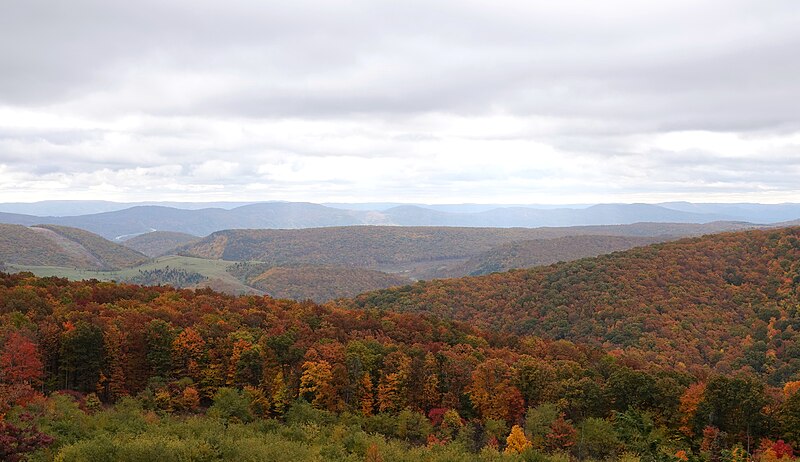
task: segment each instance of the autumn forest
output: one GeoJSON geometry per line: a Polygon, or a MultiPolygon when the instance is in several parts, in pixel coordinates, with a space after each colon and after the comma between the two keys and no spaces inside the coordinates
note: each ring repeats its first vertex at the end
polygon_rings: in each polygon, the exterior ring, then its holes
{"type": "Polygon", "coordinates": [[[204,289],[191,290],[36,277],[29,273],[0,274],[0,457],[4,460],[250,460],[555,460],[698,461],[792,461],[800,435],[800,228],[718,234],[654,245],[568,263],[468,278],[429,281],[321,305],[259,296],[231,296],[204,289]]]}

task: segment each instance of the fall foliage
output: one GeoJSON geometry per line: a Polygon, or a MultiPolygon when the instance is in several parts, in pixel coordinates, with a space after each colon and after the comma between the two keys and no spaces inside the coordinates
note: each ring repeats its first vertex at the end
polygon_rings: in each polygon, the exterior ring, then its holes
{"type": "MultiPolygon", "coordinates": [[[[475,315],[475,324],[442,315],[463,298],[443,281],[405,289],[409,308],[420,289],[442,292],[421,298],[432,305],[412,312],[367,306],[387,296],[385,307],[395,307],[394,291],[360,297],[356,304],[296,302],[261,296],[230,296],[211,291],[34,277],[28,273],[0,275],[0,413],[12,420],[8,432],[62,431],[42,425],[54,418],[52,408],[71,396],[86,416],[102,415],[112,405],[124,410],[135,402],[151,422],[163,416],[204,414],[232,426],[278,421],[297,428],[314,419],[333,433],[352,426],[434,451],[487,451],[565,454],[578,458],[632,455],[648,460],[680,453],[715,460],[742,452],[767,460],[788,460],[799,443],[800,399],[795,351],[800,261],[797,229],[712,236],[527,272],[498,275],[460,281],[511,298],[527,290],[514,285],[520,281],[537,289],[532,299],[515,301],[528,308],[519,312],[490,304],[499,319],[539,313],[536,323],[524,328],[488,327],[484,314],[470,311],[481,300],[464,304],[464,315],[475,315]],[[677,274],[669,262],[690,258],[709,266],[711,274],[677,274]],[[626,324],[643,323],[640,337],[626,346],[617,335],[624,312],[626,324]],[[702,339],[724,351],[688,341],[681,323],[689,319],[691,332],[708,331],[702,339]],[[23,411],[37,413],[37,430],[18,419],[23,411]],[[651,286],[647,279],[661,277],[684,285],[651,286]],[[689,277],[705,278],[710,288],[700,294],[689,277]],[[552,324],[558,311],[575,323],[552,324]],[[637,305],[627,284],[641,290],[637,305]],[[604,270],[622,278],[605,282],[604,270]],[[732,330],[717,339],[720,324],[732,330]],[[650,259],[663,263],[653,274],[650,259]]],[[[369,446],[352,440],[347,445],[363,459],[369,446]]],[[[377,455],[390,461],[383,445],[377,455]]]]}

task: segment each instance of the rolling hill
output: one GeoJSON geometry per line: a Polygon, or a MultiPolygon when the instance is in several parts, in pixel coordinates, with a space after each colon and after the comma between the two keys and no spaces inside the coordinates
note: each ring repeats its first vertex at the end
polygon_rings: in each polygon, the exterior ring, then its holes
{"type": "Polygon", "coordinates": [[[665,241],[664,237],[642,237],[586,235],[588,236],[569,236],[551,239],[538,239],[512,242],[500,245],[471,258],[465,264],[453,267],[450,271],[453,277],[468,275],[474,276],[522,268],[528,268],[600,255],[655,243],[665,241]]]}
{"type": "Polygon", "coordinates": [[[411,280],[407,278],[382,272],[350,267],[316,266],[311,265],[274,267],[261,264],[235,264],[228,271],[252,287],[260,290],[273,297],[300,300],[312,300],[316,302],[323,302],[339,298],[350,297],[368,291],[409,284],[411,280]]]}
{"type": "Polygon", "coordinates": [[[200,239],[199,237],[184,233],[165,231],[155,231],[148,233],[139,235],[123,241],[121,244],[127,247],[137,251],[150,257],[157,257],[169,254],[178,247],[191,243],[200,239]]]}
{"type": "Polygon", "coordinates": [[[147,260],[146,256],[140,253],[106,240],[101,237],[80,229],[48,225],[29,227],[18,225],[0,225],[0,260],[9,264],[70,267],[84,269],[117,269],[136,265],[147,260]]]}
{"type": "Polygon", "coordinates": [[[102,263],[101,269],[117,269],[131,267],[145,262],[148,258],[144,255],[136,251],[110,241],[90,232],[80,229],[63,226],[49,225],[37,225],[36,229],[43,229],[51,231],[55,233],[60,237],[76,244],[93,256],[97,261],[102,263]]]}
{"type": "Polygon", "coordinates": [[[9,264],[46,265],[80,267],[91,267],[91,258],[85,254],[65,251],[64,247],[58,243],[57,238],[52,237],[46,230],[39,230],[20,225],[14,225],[0,224],[0,261],[9,264]]]}
{"type": "Polygon", "coordinates": [[[746,370],[767,375],[774,384],[800,373],[800,227],[782,229],[724,233],[647,246],[602,256],[527,270],[519,270],[476,277],[422,282],[406,287],[363,294],[347,305],[351,307],[419,312],[444,318],[461,320],[483,328],[578,341],[637,354],[644,360],[680,368],[692,364],[707,364],[719,371],[746,370]]]}
{"type": "MultiPolygon", "coordinates": [[[[274,266],[309,265],[347,266],[391,272],[401,272],[406,276],[419,279],[469,274],[455,274],[450,269],[464,264],[470,259],[501,245],[524,240],[593,235],[608,236],[646,237],[668,240],[679,236],[698,235],[726,230],[752,227],[745,223],[716,222],[707,224],[678,224],[640,223],[634,225],[545,228],[395,227],[371,226],[319,228],[292,230],[227,230],[214,233],[197,242],[177,249],[180,254],[202,258],[238,261],[259,261],[274,266]]],[[[562,251],[570,257],[596,255],[596,247],[583,246],[589,253],[580,255],[579,250],[566,248],[562,251]]],[[[528,256],[528,260],[535,260],[538,256],[528,256]]]]}

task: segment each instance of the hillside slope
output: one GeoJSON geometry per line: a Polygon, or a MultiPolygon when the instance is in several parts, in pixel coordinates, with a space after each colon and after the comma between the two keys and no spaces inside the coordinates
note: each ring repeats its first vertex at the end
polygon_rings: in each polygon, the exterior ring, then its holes
{"type": "Polygon", "coordinates": [[[83,255],[66,252],[58,242],[47,234],[25,226],[0,224],[0,260],[6,263],[45,266],[45,265],[79,267],[90,267],[90,260],[83,255]]]}
{"type": "Polygon", "coordinates": [[[139,253],[108,241],[97,235],[78,229],[47,225],[32,227],[1,224],[0,229],[0,261],[12,264],[42,266],[54,266],[87,269],[115,269],[131,266],[145,261],[147,257],[139,253]]]}
{"type": "Polygon", "coordinates": [[[321,265],[350,266],[392,272],[401,272],[410,277],[420,279],[470,274],[456,274],[449,270],[499,245],[526,240],[589,235],[655,237],[663,240],[735,229],[741,229],[754,226],[744,223],[717,222],[706,224],[639,223],[630,225],[547,228],[495,228],[371,226],[319,228],[288,230],[227,230],[214,233],[197,242],[178,249],[179,254],[212,259],[260,261],[273,266],[302,265],[321,265]]]}
{"type": "Polygon", "coordinates": [[[463,265],[452,268],[451,273],[454,277],[466,275],[474,276],[521,268],[528,268],[600,255],[664,241],[662,237],[593,236],[569,236],[551,239],[538,239],[512,242],[495,247],[472,258],[463,265]]]}
{"type": "Polygon", "coordinates": [[[556,339],[562,338],[637,352],[650,361],[674,365],[709,364],[721,371],[744,369],[766,374],[776,383],[800,372],[800,239],[800,228],[718,234],[637,248],[603,256],[528,270],[520,270],[477,277],[433,281],[361,295],[348,306],[429,313],[503,331],[540,335],[556,339]]]}
{"type": "Polygon", "coordinates": [[[79,246],[84,249],[100,262],[103,268],[112,269],[116,269],[130,267],[144,262],[149,258],[141,253],[110,241],[90,232],[80,229],[63,226],[49,225],[37,225],[36,228],[51,230],[61,236],[75,243],[79,246]]]}
{"type": "Polygon", "coordinates": [[[310,265],[269,267],[269,265],[247,263],[241,262],[229,267],[228,272],[255,289],[261,290],[273,297],[297,300],[311,300],[319,302],[354,296],[364,292],[409,284],[411,280],[401,276],[359,268],[352,268],[337,266],[318,266],[310,265]]]}
{"type": "Polygon", "coordinates": [[[190,234],[167,231],[156,231],[147,233],[123,241],[122,245],[153,258],[166,255],[178,247],[192,243],[200,239],[199,237],[190,234]]]}
{"type": "MultiPolygon", "coordinates": [[[[747,445],[764,448],[756,461],[791,461],[791,456],[778,458],[767,453],[775,447],[789,453],[800,442],[797,421],[800,400],[796,382],[778,381],[767,387],[761,377],[740,374],[713,357],[692,365],[694,375],[677,363],[671,368],[642,359],[641,350],[604,348],[567,341],[509,334],[425,314],[401,313],[386,309],[356,310],[255,296],[232,297],[207,290],[181,290],[85,280],[80,282],[0,273],[0,315],[3,386],[14,391],[1,396],[7,430],[31,421],[58,445],[39,451],[34,459],[92,460],[97,454],[128,455],[124,460],[155,460],[169,449],[167,460],[207,458],[218,447],[214,460],[381,460],[368,454],[386,455],[385,460],[546,460],[618,460],[675,461],[673,454],[691,454],[692,460],[711,460],[704,447],[712,437],[726,455],[747,445]],[[521,425],[544,445],[529,458],[492,450],[512,425],[521,425]],[[384,445],[385,438],[397,438],[399,452],[368,450],[369,437],[384,445]],[[85,408],[91,392],[102,405],[85,408]],[[705,365],[715,363],[720,373],[710,375],[705,365]],[[202,450],[176,451],[177,444],[202,450]],[[42,381],[31,387],[30,376],[42,381]],[[304,450],[312,444],[326,449],[304,450]]],[[[759,304],[758,317],[781,318],[765,327],[744,316],[731,322],[754,333],[745,341],[747,368],[758,361],[762,336],[786,351],[796,346],[796,313],[769,311],[759,304]]],[[[797,271],[797,232],[733,240],[730,264],[740,252],[773,251],[782,273],[797,271]]],[[[766,369],[790,368],[797,352],[766,350],[766,369]]],[[[702,260],[701,253],[727,248],[730,240],[722,239],[710,246],[689,248],[678,257],[702,260]]],[[[782,280],[774,288],[790,308],[798,304],[781,289],[796,282],[782,280]]],[[[740,287],[751,283],[749,274],[736,278],[734,265],[729,282],[740,287]]],[[[620,267],[635,272],[640,264],[633,255],[620,267]]],[[[701,341],[714,341],[719,329],[706,332],[701,341]]],[[[673,335],[656,339],[668,343],[673,335]]],[[[675,286],[676,298],[684,287],[675,286]]]]}
{"type": "Polygon", "coordinates": [[[231,266],[228,271],[251,287],[261,290],[273,297],[278,298],[300,300],[311,300],[318,302],[347,297],[351,297],[364,292],[412,283],[410,279],[397,275],[359,268],[309,265],[276,267],[260,264],[237,263],[231,266]]]}

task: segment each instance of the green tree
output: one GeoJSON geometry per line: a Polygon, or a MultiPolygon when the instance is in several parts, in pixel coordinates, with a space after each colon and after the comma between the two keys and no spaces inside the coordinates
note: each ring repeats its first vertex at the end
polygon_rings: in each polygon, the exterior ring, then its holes
{"type": "Polygon", "coordinates": [[[619,443],[617,436],[612,423],[604,419],[590,417],[581,422],[578,428],[577,443],[576,447],[577,455],[582,459],[588,457],[596,459],[604,459],[615,454],[619,443]]]}
{"type": "Polygon", "coordinates": [[[782,405],[780,410],[779,419],[782,429],[784,438],[795,447],[800,446],[800,391],[796,391],[790,396],[786,400],[782,405]]]}
{"type": "Polygon", "coordinates": [[[237,390],[231,388],[223,387],[218,389],[213,398],[213,403],[208,412],[209,416],[220,418],[229,421],[248,422],[252,420],[253,416],[250,407],[250,403],[247,397],[237,390]]]}
{"type": "Polygon", "coordinates": [[[60,371],[64,381],[64,388],[73,389],[84,392],[93,392],[100,376],[100,371],[104,357],[104,337],[102,329],[98,326],[84,322],[80,322],[62,334],[60,354],[60,371]]]}
{"type": "Polygon", "coordinates": [[[175,330],[170,324],[160,319],[154,319],[148,324],[146,336],[147,340],[147,362],[151,372],[151,375],[165,378],[169,378],[172,372],[172,361],[171,359],[173,343],[175,339],[175,330]]]}
{"type": "Polygon", "coordinates": [[[516,377],[515,383],[521,392],[528,406],[532,407],[552,399],[557,398],[554,388],[554,384],[556,377],[554,367],[544,361],[529,356],[525,356],[519,361],[514,366],[516,377]]]}
{"type": "Polygon", "coordinates": [[[525,432],[532,441],[534,447],[542,449],[545,445],[545,439],[549,432],[552,424],[559,416],[560,412],[557,405],[550,403],[544,403],[528,410],[525,417],[525,432]]]}
{"type": "Polygon", "coordinates": [[[656,383],[652,376],[642,371],[636,371],[627,367],[623,367],[613,372],[607,381],[607,390],[612,399],[614,409],[620,412],[624,412],[630,409],[635,409],[648,410],[654,408],[653,404],[657,395],[656,383]]]}
{"type": "Polygon", "coordinates": [[[766,417],[763,411],[768,401],[764,392],[764,384],[750,378],[733,378],[722,376],[717,376],[710,379],[707,384],[702,401],[698,404],[695,421],[697,435],[707,426],[713,426],[728,434],[729,438],[742,443],[750,452],[755,439],[764,435],[766,417]]]}
{"type": "Polygon", "coordinates": [[[664,431],[657,427],[649,413],[632,409],[623,413],[615,412],[613,417],[614,427],[619,438],[628,450],[640,456],[641,460],[646,462],[668,460],[662,448],[668,440],[664,431]]]}

